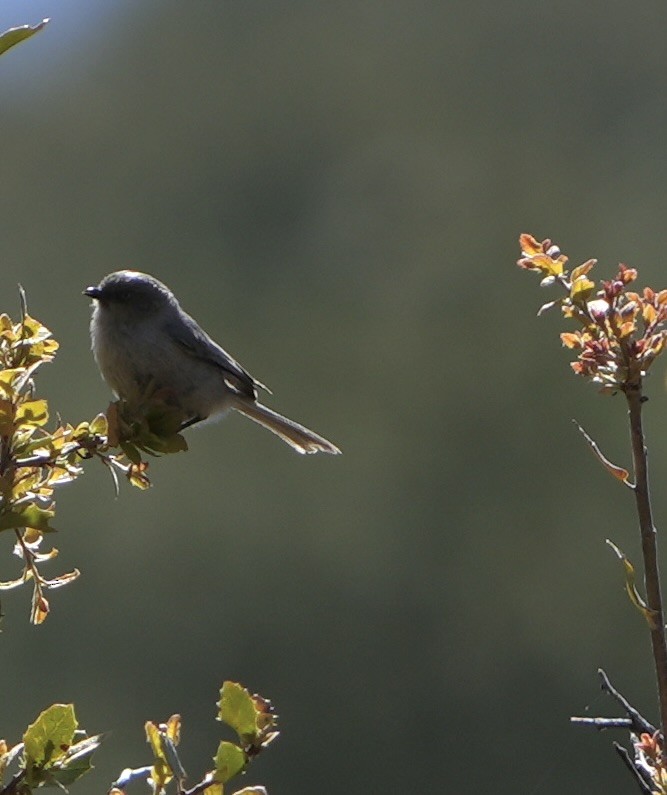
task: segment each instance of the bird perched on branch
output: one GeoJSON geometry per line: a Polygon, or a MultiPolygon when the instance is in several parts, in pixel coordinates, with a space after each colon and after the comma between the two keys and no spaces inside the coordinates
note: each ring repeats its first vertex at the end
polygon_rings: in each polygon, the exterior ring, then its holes
{"type": "Polygon", "coordinates": [[[124,270],[108,274],[97,286],[88,287],[83,293],[94,300],[90,327],[93,352],[103,378],[111,388],[130,408],[154,399],[178,410],[183,416],[183,428],[234,409],[270,430],[299,453],[306,454],[322,452],[339,455],[340,450],[325,438],[258,402],[258,388],[267,389],[203,331],[194,319],[184,311],[168,287],[152,276],[137,271],[124,270]]]}

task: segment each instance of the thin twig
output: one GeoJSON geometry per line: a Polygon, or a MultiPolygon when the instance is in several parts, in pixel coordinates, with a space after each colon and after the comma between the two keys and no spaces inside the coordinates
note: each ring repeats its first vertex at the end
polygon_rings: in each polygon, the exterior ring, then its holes
{"type": "Polygon", "coordinates": [[[212,775],[207,774],[202,780],[191,788],[187,790],[181,789],[179,795],[201,795],[214,783],[214,779],[212,775]]]}
{"type": "Polygon", "coordinates": [[[629,718],[583,717],[572,716],[569,721],[574,724],[588,726],[595,728],[600,731],[612,728],[616,728],[633,729],[633,721],[629,718]]]}
{"type": "Polygon", "coordinates": [[[0,788],[0,795],[14,795],[19,792],[19,786],[25,777],[27,771],[23,770],[19,770],[8,783],[6,787],[0,788]]]}
{"type": "Polygon", "coordinates": [[[639,769],[635,766],[634,762],[631,758],[629,753],[625,747],[615,741],[613,745],[617,753],[631,773],[634,779],[638,785],[643,795],[653,795],[653,789],[643,776],[639,769]]]}
{"type": "Polygon", "coordinates": [[[598,669],[598,674],[601,680],[601,686],[602,690],[610,694],[620,705],[626,713],[632,722],[633,729],[637,734],[646,733],[653,735],[658,729],[640,714],[611,683],[606,673],[603,669],[598,669]]]}

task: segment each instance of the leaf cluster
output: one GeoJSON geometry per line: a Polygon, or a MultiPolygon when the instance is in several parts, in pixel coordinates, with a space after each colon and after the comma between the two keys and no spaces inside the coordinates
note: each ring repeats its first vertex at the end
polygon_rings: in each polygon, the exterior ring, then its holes
{"type": "MultiPolygon", "coordinates": [[[[122,402],[112,403],[106,413],[75,426],[58,421],[54,430],[48,432],[49,408],[46,400],[36,398],[33,375],[42,364],[51,362],[59,346],[48,329],[28,314],[24,294],[21,288],[21,320],[16,324],[5,314],[0,315],[0,530],[14,531],[16,539],[14,551],[24,562],[20,577],[0,583],[0,589],[14,588],[32,579],[34,586],[30,621],[42,624],[50,609],[43,591],[67,584],[79,575],[78,569],[46,580],[38,566],[58,555],[55,547],[46,553],[38,552],[45,533],[53,532],[54,488],[80,476],[84,459],[97,457],[109,468],[118,491],[117,471],[123,472],[132,484],[142,489],[150,486],[141,452],[154,456],[188,449],[181,432],[183,419],[167,408],[151,402],[130,415],[122,402]]],[[[180,795],[224,795],[226,782],[245,771],[250,762],[278,736],[276,716],[269,701],[228,680],[221,687],[217,718],[235,730],[238,742],[221,741],[213,760],[214,766],[193,788],[185,790],[186,775],[177,751],[181,733],[181,717],[174,714],[164,725],[148,721],[145,728],[154,763],[143,768],[124,770],[109,795],[124,795],[124,786],[137,779],[145,779],[154,795],[162,795],[173,781],[180,795]]],[[[105,736],[89,736],[78,728],[73,705],[53,704],[26,729],[21,742],[11,746],[0,738],[0,795],[30,795],[35,788],[53,786],[65,790],[92,768],[91,758],[105,736]]],[[[12,28],[0,34],[0,54],[44,28],[48,19],[37,25],[12,28]]],[[[265,787],[245,787],[233,795],[266,795],[265,787]]]]}
{"type": "Polygon", "coordinates": [[[129,416],[126,407],[120,402],[110,404],[107,413],[74,425],[57,420],[54,427],[48,428],[50,417],[48,402],[36,396],[34,377],[39,367],[53,360],[59,345],[48,329],[27,313],[24,294],[21,290],[21,319],[16,323],[6,314],[0,314],[0,532],[9,531],[15,535],[14,554],[23,561],[20,573],[12,579],[0,581],[0,590],[16,588],[31,580],[33,587],[30,620],[37,625],[48,617],[50,607],[45,592],[68,584],[80,575],[77,569],[49,578],[42,575],[41,566],[57,557],[58,549],[40,551],[45,534],[54,532],[55,488],[74,480],[83,472],[82,465],[86,459],[97,458],[109,469],[118,492],[118,473],[124,475],[132,485],[144,489],[151,485],[147,475],[148,464],[141,454],[158,455],[188,449],[185,441],[178,431],[177,418],[165,414],[164,410],[149,407],[140,416],[129,416]]]}
{"type": "MultiPolygon", "coordinates": [[[[213,768],[204,774],[200,781],[188,790],[185,783],[187,776],[178,751],[181,738],[181,715],[173,715],[164,723],[147,722],[145,726],[147,740],[153,755],[152,765],[123,771],[111,789],[109,795],[125,795],[127,785],[140,780],[149,784],[152,795],[165,795],[172,783],[178,795],[225,795],[227,783],[236,776],[244,773],[252,760],[278,736],[276,715],[270,702],[257,694],[252,695],[240,684],[225,680],[220,691],[217,719],[226,724],[236,732],[237,742],[222,740],[213,759],[213,768]]],[[[244,787],[232,795],[266,795],[265,787],[244,787]]]]}
{"type": "Polygon", "coordinates": [[[580,327],[574,331],[561,333],[561,341],[565,347],[577,351],[579,357],[571,365],[574,372],[598,384],[603,392],[612,393],[635,389],[658,355],[664,350],[667,339],[667,290],[656,292],[647,286],[641,293],[627,289],[637,278],[637,270],[620,264],[614,278],[596,283],[589,278],[589,274],[596,264],[596,260],[590,259],[570,271],[566,269],[568,258],[548,239],[540,242],[530,235],[522,233],[520,240],[522,255],[517,264],[524,269],[539,272],[542,277],[541,285],[546,287],[557,284],[564,290],[565,296],[542,305],[538,314],[559,305],[565,318],[575,321],[580,327]]]}
{"type": "Polygon", "coordinates": [[[5,740],[0,740],[0,795],[28,795],[37,787],[55,786],[66,789],[92,768],[91,757],[103,740],[103,735],[87,736],[84,730],[79,730],[73,704],[55,704],[42,712],[26,730],[20,743],[10,747],[5,740]],[[16,767],[10,780],[5,784],[5,777],[16,767]]]}

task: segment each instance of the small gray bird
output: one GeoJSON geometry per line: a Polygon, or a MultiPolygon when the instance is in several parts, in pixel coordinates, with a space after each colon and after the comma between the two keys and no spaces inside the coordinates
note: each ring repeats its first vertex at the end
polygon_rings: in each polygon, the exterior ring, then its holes
{"type": "Polygon", "coordinates": [[[114,392],[131,407],[144,404],[155,394],[161,401],[177,408],[186,419],[183,428],[233,408],[271,431],[300,453],[341,453],[336,446],[321,436],[259,403],[257,399],[257,387],[266,389],[202,330],[195,320],[186,313],[168,287],[150,275],[128,270],[110,273],[96,286],[88,287],[83,294],[94,299],[90,329],[94,356],[104,379],[114,392]]]}

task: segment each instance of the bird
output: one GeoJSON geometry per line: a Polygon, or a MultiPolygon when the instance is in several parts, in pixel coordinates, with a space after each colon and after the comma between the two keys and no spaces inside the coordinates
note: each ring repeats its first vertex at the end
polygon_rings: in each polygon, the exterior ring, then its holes
{"type": "Polygon", "coordinates": [[[88,286],[82,293],[92,299],[90,330],[93,354],[103,378],[111,389],[131,410],[155,402],[175,408],[184,419],[180,429],[235,410],[271,431],[297,452],[303,454],[325,453],[337,455],[341,450],[321,435],[263,405],[258,399],[258,389],[269,391],[206,333],[192,317],[184,311],[172,291],[163,283],[149,274],[131,270],[120,270],[107,275],[95,286],[88,286]]]}

